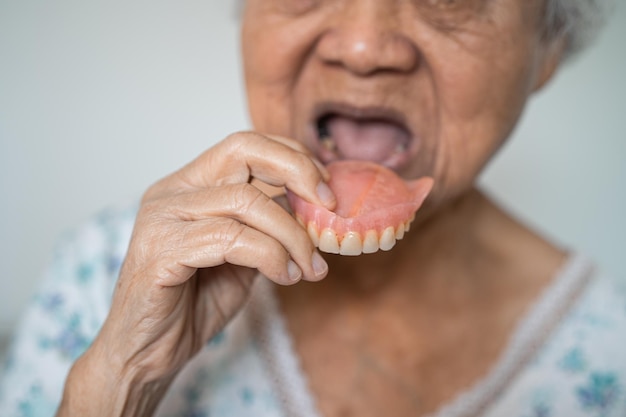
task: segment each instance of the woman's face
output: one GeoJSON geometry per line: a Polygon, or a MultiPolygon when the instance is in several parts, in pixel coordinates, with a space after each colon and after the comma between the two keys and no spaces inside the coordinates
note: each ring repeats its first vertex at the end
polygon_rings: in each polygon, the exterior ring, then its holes
{"type": "Polygon", "coordinates": [[[468,189],[481,169],[511,132],[529,95],[549,78],[557,63],[556,54],[549,54],[541,39],[540,20],[543,0],[247,0],[243,19],[242,38],[245,78],[252,121],[256,130],[294,138],[304,143],[323,163],[342,158],[373,160],[391,167],[407,179],[428,175],[436,180],[430,203],[440,202],[468,189]]]}

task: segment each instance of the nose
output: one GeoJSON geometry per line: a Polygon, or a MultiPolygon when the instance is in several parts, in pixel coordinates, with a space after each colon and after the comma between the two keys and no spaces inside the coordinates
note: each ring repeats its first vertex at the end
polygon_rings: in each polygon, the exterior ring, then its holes
{"type": "Polygon", "coordinates": [[[388,6],[396,2],[383,0],[363,1],[349,1],[352,6],[338,10],[329,28],[322,36],[317,44],[316,53],[324,62],[342,67],[360,76],[367,76],[381,71],[408,72],[416,68],[419,60],[419,51],[411,39],[403,33],[402,28],[401,16],[397,8],[388,6]]]}

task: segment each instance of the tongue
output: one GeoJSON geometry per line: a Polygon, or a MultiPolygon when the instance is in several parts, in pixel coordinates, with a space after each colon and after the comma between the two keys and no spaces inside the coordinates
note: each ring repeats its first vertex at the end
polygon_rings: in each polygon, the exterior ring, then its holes
{"type": "Polygon", "coordinates": [[[342,116],[332,116],[327,120],[326,125],[329,134],[336,146],[338,153],[346,159],[364,160],[382,163],[400,149],[405,148],[409,141],[409,133],[402,127],[394,123],[378,120],[358,120],[342,116]]]}

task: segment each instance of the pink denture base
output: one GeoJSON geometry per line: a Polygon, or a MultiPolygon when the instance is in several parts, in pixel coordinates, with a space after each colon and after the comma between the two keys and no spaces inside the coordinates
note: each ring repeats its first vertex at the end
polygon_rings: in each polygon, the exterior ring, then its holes
{"type": "Polygon", "coordinates": [[[337,197],[337,205],[334,211],[308,202],[288,191],[287,196],[296,217],[305,227],[317,229],[318,233],[326,229],[334,231],[339,244],[346,235],[355,233],[362,237],[374,231],[380,236],[388,227],[406,229],[432,188],[433,179],[426,177],[406,182],[386,167],[371,162],[359,161],[337,161],[326,166],[331,175],[328,185],[337,197]]]}

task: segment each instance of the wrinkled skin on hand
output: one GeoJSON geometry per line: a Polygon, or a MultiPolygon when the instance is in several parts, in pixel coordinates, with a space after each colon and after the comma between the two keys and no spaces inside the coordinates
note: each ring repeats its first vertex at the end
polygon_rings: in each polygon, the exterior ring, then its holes
{"type": "MultiPolygon", "coordinates": [[[[317,252],[305,231],[285,209],[249,182],[253,179],[275,186],[285,186],[310,202],[333,208],[334,198],[325,185],[328,174],[303,146],[291,140],[252,133],[239,133],[229,137],[183,168],[152,186],[144,196],[136,221],[127,257],[123,265],[109,315],[95,342],[75,367],[73,374],[79,374],[83,370],[93,373],[94,367],[116,379],[134,386],[144,400],[139,402],[121,398],[108,403],[122,414],[133,414],[122,409],[129,404],[143,402],[144,412],[156,406],[160,397],[176,374],[212,336],[219,332],[245,302],[257,271],[279,284],[291,284],[303,279],[314,281],[324,278],[328,267],[317,252]],[[146,393],[153,393],[153,402],[146,393]]],[[[64,406],[68,406],[72,399],[64,398],[64,406]]],[[[108,409],[103,415],[118,415],[108,409]]],[[[91,403],[88,408],[92,411],[97,408],[91,403]]]]}

